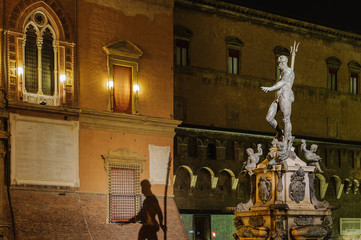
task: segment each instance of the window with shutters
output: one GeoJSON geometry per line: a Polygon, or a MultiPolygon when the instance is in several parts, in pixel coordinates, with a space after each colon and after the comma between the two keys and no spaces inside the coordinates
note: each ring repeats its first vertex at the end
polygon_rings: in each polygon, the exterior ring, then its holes
{"type": "Polygon", "coordinates": [[[338,76],[338,71],[340,67],[341,63],[337,58],[333,57],[330,57],[326,59],[327,69],[327,85],[328,89],[335,91],[337,91],[338,87],[338,83],[337,81],[338,79],[337,74],[338,76]]]}
{"type": "Polygon", "coordinates": [[[359,92],[359,77],[361,66],[360,64],[355,61],[350,61],[348,64],[349,71],[350,77],[350,93],[353,94],[358,94],[359,92]]]}
{"type": "Polygon", "coordinates": [[[190,64],[189,49],[190,43],[191,37],[192,39],[193,34],[191,30],[185,27],[180,25],[176,25],[175,27],[174,25],[174,36],[175,40],[174,45],[174,64],[177,66],[189,66],[190,64]]]}
{"type": "Polygon", "coordinates": [[[243,42],[238,38],[233,36],[229,36],[224,40],[226,41],[227,51],[227,71],[228,73],[237,75],[240,74],[241,58],[241,47],[243,46],[243,42]]]}

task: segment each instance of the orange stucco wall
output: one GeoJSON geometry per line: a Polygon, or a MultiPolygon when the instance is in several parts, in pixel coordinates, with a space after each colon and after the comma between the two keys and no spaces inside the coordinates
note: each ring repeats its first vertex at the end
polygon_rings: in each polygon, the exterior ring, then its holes
{"type": "Polygon", "coordinates": [[[101,110],[107,110],[109,97],[106,86],[108,75],[107,55],[103,49],[104,46],[119,40],[126,40],[135,44],[143,51],[143,55],[139,61],[138,83],[141,89],[139,95],[139,113],[143,115],[170,118],[173,111],[173,74],[172,70],[173,58],[173,40],[172,9],[160,6],[155,6],[144,2],[136,2],[146,10],[139,12],[132,8],[132,3],[128,1],[107,1],[102,5],[98,5],[89,1],[79,1],[78,24],[78,51],[80,90],[79,103],[79,107],[101,110]]]}
{"type": "MultiPolygon", "coordinates": [[[[79,142],[80,148],[79,152],[80,186],[80,191],[87,192],[96,192],[107,193],[107,181],[106,172],[104,166],[104,161],[101,155],[107,155],[109,150],[115,151],[120,148],[127,148],[129,151],[138,153],[140,157],[145,157],[144,170],[141,176],[141,180],[145,179],[149,179],[149,153],[148,148],[149,144],[160,146],[171,146],[171,154],[173,154],[173,140],[172,138],[133,134],[96,130],[81,129],[79,135],[79,142]]],[[[164,195],[165,187],[164,185],[153,185],[152,188],[153,193],[157,195],[164,195]]],[[[172,183],[168,190],[168,194],[172,195],[173,193],[172,183]]],[[[173,170],[171,166],[170,173],[170,178],[172,182],[173,170]]]]}

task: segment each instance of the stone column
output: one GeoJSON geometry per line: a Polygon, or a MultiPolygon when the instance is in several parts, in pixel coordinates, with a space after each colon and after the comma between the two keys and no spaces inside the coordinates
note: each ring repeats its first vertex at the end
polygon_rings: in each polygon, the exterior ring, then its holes
{"type": "Polygon", "coordinates": [[[38,37],[37,39],[38,57],[38,89],[37,94],[43,94],[42,89],[42,53],[42,49],[43,39],[42,37],[38,37]]]}
{"type": "Polygon", "coordinates": [[[58,45],[59,47],[58,41],[55,41],[54,39],[53,43],[54,57],[54,92],[53,96],[56,97],[58,97],[59,93],[58,95],[58,45]]]}

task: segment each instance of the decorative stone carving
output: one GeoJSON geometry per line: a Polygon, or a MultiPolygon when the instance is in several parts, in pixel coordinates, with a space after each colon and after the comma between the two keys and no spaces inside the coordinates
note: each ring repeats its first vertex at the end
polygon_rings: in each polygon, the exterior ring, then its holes
{"type": "Polygon", "coordinates": [[[251,198],[247,203],[241,203],[237,204],[237,206],[236,210],[239,211],[247,211],[251,209],[249,208],[253,206],[253,202],[251,198]]]}
{"type": "Polygon", "coordinates": [[[315,219],[313,216],[300,216],[296,217],[294,221],[297,225],[298,226],[304,226],[309,225],[314,223],[315,219]]]}
{"type": "Polygon", "coordinates": [[[263,203],[264,204],[271,199],[272,195],[272,184],[270,179],[266,177],[260,177],[258,184],[258,194],[260,199],[263,203]]]}
{"type": "Polygon", "coordinates": [[[291,232],[292,236],[296,239],[307,239],[311,238],[312,239],[322,239],[328,235],[328,229],[325,227],[321,225],[306,225],[308,226],[297,227],[293,227],[291,228],[291,232]]]}
{"type": "Polygon", "coordinates": [[[304,180],[304,177],[305,175],[304,171],[301,166],[291,177],[291,182],[289,186],[289,198],[297,203],[299,203],[304,200],[305,196],[305,188],[306,184],[304,180]]]}
{"type": "Polygon", "coordinates": [[[250,217],[249,220],[249,224],[255,227],[259,227],[263,226],[266,221],[265,220],[262,216],[253,216],[255,217],[250,217]]]}
{"type": "Polygon", "coordinates": [[[248,148],[246,151],[249,156],[246,162],[245,163],[245,168],[248,172],[250,176],[254,174],[253,171],[253,169],[255,169],[260,157],[263,153],[262,149],[262,145],[260,144],[258,144],[257,147],[258,152],[256,154],[252,148],[248,148]]]}
{"type": "Polygon", "coordinates": [[[279,215],[275,217],[275,227],[271,234],[272,239],[275,240],[286,240],[287,238],[287,232],[284,228],[283,219],[283,217],[279,215]]]}
{"type": "Polygon", "coordinates": [[[306,159],[309,163],[310,166],[315,166],[318,171],[318,172],[323,173],[319,164],[319,160],[320,161],[323,159],[318,155],[316,154],[317,148],[318,150],[318,145],[314,144],[313,143],[308,151],[306,148],[306,141],[302,139],[302,143],[301,148],[304,153],[304,155],[306,159]]]}
{"type": "Polygon", "coordinates": [[[237,231],[237,232],[233,234],[234,239],[239,240],[245,238],[256,238],[265,239],[268,237],[269,229],[268,227],[258,227],[248,226],[244,225],[243,219],[239,216],[234,219],[234,226],[236,227],[237,231]]]}

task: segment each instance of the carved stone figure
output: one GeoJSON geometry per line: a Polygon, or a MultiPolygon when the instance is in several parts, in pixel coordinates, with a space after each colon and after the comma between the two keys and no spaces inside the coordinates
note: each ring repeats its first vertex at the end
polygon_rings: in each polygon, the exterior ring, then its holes
{"type": "Polygon", "coordinates": [[[263,152],[261,147],[263,146],[260,144],[258,144],[257,147],[258,152],[256,154],[252,148],[248,148],[246,151],[248,155],[249,155],[246,163],[245,168],[248,172],[250,176],[254,174],[253,171],[253,169],[255,169],[259,160],[260,156],[262,156],[263,152]]]}
{"type": "Polygon", "coordinates": [[[272,196],[272,184],[270,179],[266,177],[260,177],[258,184],[258,194],[261,201],[265,204],[272,196]]]}
{"type": "Polygon", "coordinates": [[[307,161],[309,161],[309,165],[314,166],[315,166],[318,171],[318,172],[323,173],[319,164],[319,161],[321,161],[321,157],[320,156],[316,154],[317,148],[318,150],[318,145],[314,144],[313,143],[308,151],[306,148],[306,141],[302,139],[302,143],[301,148],[304,153],[304,155],[307,161]]]}
{"type": "Polygon", "coordinates": [[[293,153],[295,153],[291,151],[294,138],[294,137],[291,136],[288,141],[289,142],[279,141],[276,143],[277,147],[277,154],[280,162],[284,167],[286,170],[287,172],[288,168],[287,162],[286,160],[290,157],[294,158],[293,153]]]}
{"type": "Polygon", "coordinates": [[[299,203],[304,200],[305,196],[305,188],[306,184],[304,180],[305,173],[301,166],[291,177],[291,182],[289,186],[289,198],[297,203],[299,203]]]}
{"type": "Polygon", "coordinates": [[[278,67],[282,72],[276,84],[270,87],[261,87],[264,92],[273,91],[278,90],[276,95],[276,99],[272,103],[269,108],[266,118],[268,122],[277,132],[276,136],[280,141],[283,133],[276,120],[275,117],[279,109],[280,109],[283,115],[284,129],[284,140],[288,141],[286,140],[291,136],[292,126],[290,118],[291,116],[291,106],[294,99],[294,95],[292,89],[293,84],[295,76],[293,71],[294,70],[287,66],[288,60],[286,56],[283,55],[278,57],[278,67]]]}

